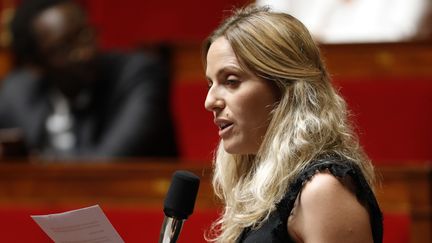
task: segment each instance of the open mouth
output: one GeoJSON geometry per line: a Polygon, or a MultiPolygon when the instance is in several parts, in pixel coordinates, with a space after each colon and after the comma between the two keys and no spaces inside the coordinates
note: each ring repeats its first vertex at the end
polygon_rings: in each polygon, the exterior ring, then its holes
{"type": "Polygon", "coordinates": [[[232,126],[233,123],[225,123],[227,124],[223,124],[219,125],[219,128],[221,131],[231,126],[232,126]]]}

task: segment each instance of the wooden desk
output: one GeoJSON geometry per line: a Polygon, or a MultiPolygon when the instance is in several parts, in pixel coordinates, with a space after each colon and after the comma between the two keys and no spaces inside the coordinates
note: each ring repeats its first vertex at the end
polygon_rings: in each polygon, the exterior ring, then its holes
{"type": "MultiPolygon", "coordinates": [[[[196,207],[200,209],[214,209],[218,206],[211,187],[211,167],[209,162],[202,165],[180,162],[137,161],[121,163],[102,163],[34,164],[14,163],[0,164],[0,207],[7,207],[12,205],[16,207],[50,207],[55,208],[71,206],[76,207],[97,204],[104,206],[125,207],[142,207],[160,210],[174,171],[179,170],[189,170],[202,177],[196,207]]],[[[423,165],[380,167],[376,170],[382,177],[382,185],[377,188],[377,196],[384,213],[393,213],[410,215],[411,220],[411,243],[432,243],[432,215],[431,211],[432,199],[432,168],[430,162],[423,165]]]]}

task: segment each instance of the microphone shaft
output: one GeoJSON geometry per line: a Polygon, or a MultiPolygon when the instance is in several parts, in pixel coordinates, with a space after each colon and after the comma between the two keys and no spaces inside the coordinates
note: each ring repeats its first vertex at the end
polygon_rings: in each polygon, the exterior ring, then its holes
{"type": "Polygon", "coordinates": [[[175,243],[177,240],[183,225],[184,221],[183,219],[178,219],[170,217],[165,217],[164,220],[160,234],[160,236],[159,243],[175,243]]]}

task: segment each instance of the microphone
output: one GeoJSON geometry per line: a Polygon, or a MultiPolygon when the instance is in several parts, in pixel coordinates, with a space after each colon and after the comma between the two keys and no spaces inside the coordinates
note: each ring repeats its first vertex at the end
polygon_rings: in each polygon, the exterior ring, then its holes
{"type": "Polygon", "coordinates": [[[172,181],[167,193],[164,203],[164,212],[165,216],[160,233],[159,243],[175,243],[177,240],[185,220],[192,214],[198,191],[200,180],[200,178],[194,174],[188,171],[176,171],[173,175],[172,181]]]}

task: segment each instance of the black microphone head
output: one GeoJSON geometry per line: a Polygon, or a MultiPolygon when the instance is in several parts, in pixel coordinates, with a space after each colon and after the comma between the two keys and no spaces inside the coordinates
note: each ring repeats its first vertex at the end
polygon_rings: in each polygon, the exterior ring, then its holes
{"type": "Polygon", "coordinates": [[[172,181],[165,199],[164,204],[164,211],[165,215],[171,217],[179,219],[186,219],[192,214],[196,199],[200,182],[200,178],[194,174],[188,171],[176,171],[173,175],[172,181]]]}

